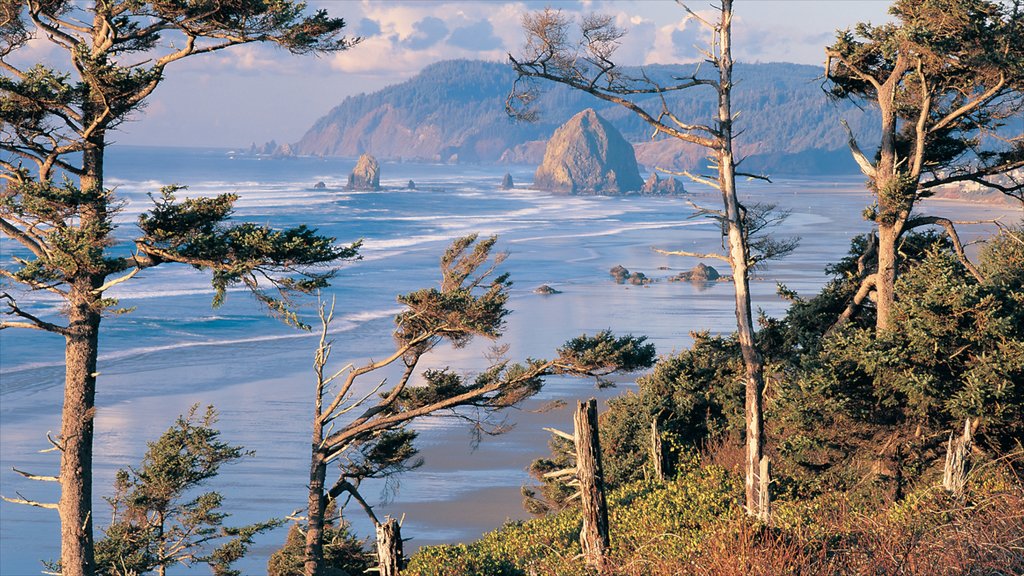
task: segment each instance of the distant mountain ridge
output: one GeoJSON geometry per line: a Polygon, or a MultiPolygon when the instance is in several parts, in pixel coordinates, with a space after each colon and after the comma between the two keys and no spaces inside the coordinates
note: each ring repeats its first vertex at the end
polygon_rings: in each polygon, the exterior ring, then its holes
{"type": "MultiPolygon", "coordinates": [[[[500,63],[468,60],[451,60],[426,66],[416,77],[370,94],[349,97],[317,121],[292,148],[295,154],[355,157],[367,152],[383,160],[417,160],[470,163],[515,162],[540,164],[545,142],[560,125],[585,108],[593,107],[636,146],[637,160],[646,166],[680,170],[702,169],[706,164],[704,151],[669,138],[650,141],[650,127],[623,108],[559,85],[548,86],[538,101],[539,121],[532,123],[515,122],[505,115],[504,102],[516,76],[509,66],[500,63]]],[[[733,110],[739,112],[737,149],[745,171],[780,174],[846,173],[857,171],[846,147],[846,136],[838,120],[845,118],[857,135],[871,135],[878,117],[848,103],[830,103],[821,88],[821,68],[788,63],[740,64],[735,65],[736,85],[733,96],[733,110]]],[[[667,101],[680,118],[691,120],[711,118],[716,107],[713,90],[703,87],[670,94],[667,101]]],[[[643,68],[650,78],[667,82],[673,76],[690,76],[695,67],[658,65],[643,68]]]]}

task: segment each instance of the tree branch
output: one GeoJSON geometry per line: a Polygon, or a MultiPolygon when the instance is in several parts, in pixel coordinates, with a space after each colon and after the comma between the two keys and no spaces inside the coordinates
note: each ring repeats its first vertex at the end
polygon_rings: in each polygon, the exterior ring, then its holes
{"type": "Polygon", "coordinates": [[[728,256],[715,253],[700,253],[685,251],[668,251],[656,248],[651,248],[656,252],[664,255],[694,257],[704,259],[717,259],[725,262],[731,265],[731,261],[728,256]]]}
{"type": "Polygon", "coordinates": [[[864,300],[875,286],[878,278],[878,274],[872,274],[864,278],[855,296],[843,311],[835,322],[825,332],[823,337],[827,337],[855,316],[860,309],[864,300]]]}
{"type": "Polygon", "coordinates": [[[869,161],[861,151],[854,135],[847,122],[843,119],[841,123],[848,135],[848,144],[854,159],[858,165],[862,173],[869,178],[876,178],[876,170],[872,163],[869,161]]]}
{"type": "Polygon", "coordinates": [[[955,252],[965,267],[969,272],[979,283],[983,283],[985,279],[978,269],[971,263],[964,250],[963,246],[955,228],[954,224],[966,225],[971,224],[992,223],[995,221],[952,221],[946,218],[930,216],[919,216],[907,221],[903,230],[910,230],[917,227],[929,225],[938,225],[943,227],[950,238],[953,244],[955,252]]]}
{"type": "Polygon", "coordinates": [[[0,495],[0,499],[10,503],[18,504],[49,509],[58,509],[58,504],[54,503],[39,502],[37,501],[26,499],[19,494],[19,498],[10,498],[0,495]]]}

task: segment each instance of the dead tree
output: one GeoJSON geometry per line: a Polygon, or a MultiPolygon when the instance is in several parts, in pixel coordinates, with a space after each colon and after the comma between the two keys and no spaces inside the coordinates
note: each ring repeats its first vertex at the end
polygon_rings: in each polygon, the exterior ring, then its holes
{"type": "Polygon", "coordinates": [[[971,418],[966,418],[963,431],[957,439],[951,430],[947,445],[947,451],[942,484],[943,488],[958,498],[962,496],[966,485],[969,468],[969,459],[972,443],[971,418]]]}
{"type": "Polygon", "coordinates": [[[914,228],[937,225],[945,228],[965,266],[976,277],[980,276],[963,252],[953,224],[950,220],[912,214],[919,200],[932,195],[938,186],[971,181],[1024,201],[1024,132],[1019,114],[1024,102],[1024,17],[1019,0],[1003,3],[986,0],[898,0],[891,10],[897,21],[877,26],[861,24],[854,30],[839,31],[835,44],[826,48],[826,72],[831,97],[863,101],[880,111],[881,138],[873,161],[864,154],[848,125],[849,147],[876,201],[866,214],[876,224],[878,244],[872,272],[862,276],[862,287],[841,322],[854,313],[869,291],[875,292],[876,331],[889,329],[899,266],[899,247],[901,236],[914,228]]]}
{"type": "MultiPolygon", "coordinates": [[[[733,86],[731,44],[732,0],[722,0],[717,22],[706,20],[684,6],[689,16],[712,32],[711,46],[703,53],[718,74],[702,75],[697,71],[686,77],[672,77],[673,84],[656,82],[641,70],[635,73],[616,65],[612,58],[625,32],[615,26],[612,16],[592,15],[582,19],[577,43],[572,40],[571,22],[559,12],[551,9],[525,16],[523,21],[527,39],[523,56],[508,56],[519,76],[506,104],[509,114],[530,120],[538,114],[531,106],[536,100],[538,80],[560,83],[624,107],[651,126],[655,136],[666,136],[706,148],[716,174],[706,175],[667,170],[718,190],[722,194],[723,210],[701,210],[707,215],[721,222],[728,247],[726,254],[699,254],[683,251],[661,251],[666,254],[719,259],[729,264],[732,269],[738,337],[745,367],[746,395],[745,405],[747,454],[745,470],[747,513],[757,516],[761,500],[756,479],[764,448],[763,398],[764,382],[764,362],[755,341],[749,286],[750,269],[759,261],[784,255],[795,247],[795,240],[777,241],[765,237],[755,242],[752,232],[754,211],[743,208],[737,197],[736,176],[768,179],[763,176],[739,172],[733,150],[734,135],[731,96],[733,86]],[[670,108],[664,96],[667,92],[703,88],[715,90],[718,102],[717,113],[710,123],[686,121],[670,108]],[[659,108],[646,108],[640,97],[645,95],[658,98],[659,108]]],[[[762,226],[774,220],[762,210],[762,226]]]]}
{"type": "Polygon", "coordinates": [[[610,545],[608,515],[601,459],[596,403],[596,399],[591,399],[585,402],[579,402],[574,417],[574,440],[576,451],[576,476],[579,482],[582,517],[582,527],[580,535],[581,548],[587,565],[602,574],[606,569],[606,553],[610,545]]]}
{"type": "MultiPolygon", "coordinates": [[[[473,378],[446,368],[424,370],[417,379],[415,372],[426,355],[443,341],[460,348],[477,336],[493,340],[502,335],[510,283],[507,274],[494,275],[506,254],[491,255],[496,237],[478,241],[476,235],[457,239],[441,258],[441,287],[425,289],[397,297],[406,309],[395,317],[394,349],[387,357],[357,367],[351,364],[329,374],[325,370],[331,351],[329,328],[332,312],[321,306],[321,337],[313,365],[316,375],[306,543],[305,575],[317,576],[323,573],[323,516],[329,501],[346,495],[359,503],[382,535],[391,534],[359,492],[359,482],[369,478],[387,479],[420,465],[413,442],[417,434],[407,426],[416,419],[430,415],[448,416],[469,421],[482,433],[501,433],[501,428],[490,423],[491,416],[540,392],[546,375],[561,374],[601,378],[615,372],[629,372],[651,366],[655,348],[642,337],[625,336],[617,338],[606,331],[591,337],[581,336],[568,341],[551,360],[530,359],[518,364],[505,359],[501,348],[492,359],[492,365],[473,378]],[[360,378],[394,364],[402,366],[401,377],[389,387],[386,379],[359,389],[360,378]],[[338,479],[327,489],[327,466],[334,461],[339,465],[338,479]]],[[[395,557],[394,542],[378,541],[378,554],[382,563],[395,557]]]]}
{"type": "Polygon", "coordinates": [[[665,459],[663,449],[663,441],[659,425],[659,416],[655,415],[652,419],[651,426],[651,458],[653,465],[653,476],[655,480],[660,482],[664,481],[666,477],[665,470],[665,459]]]}

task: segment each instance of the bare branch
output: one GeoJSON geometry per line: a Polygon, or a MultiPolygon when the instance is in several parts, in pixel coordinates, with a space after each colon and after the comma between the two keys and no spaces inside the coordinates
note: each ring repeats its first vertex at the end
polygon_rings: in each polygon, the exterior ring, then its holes
{"type": "Polygon", "coordinates": [[[10,498],[0,495],[0,499],[10,503],[18,504],[49,509],[58,509],[58,504],[54,503],[40,502],[23,498],[19,492],[19,498],[10,498]]]}
{"type": "Polygon", "coordinates": [[[675,251],[668,251],[656,248],[652,248],[655,252],[666,255],[675,256],[682,256],[699,258],[704,259],[717,259],[725,262],[731,265],[731,261],[729,257],[725,255],[714,253],[699,253],[679,250],[675,251]]]}
{"type": "Polygon", "coordinates": [[[876,178],[876,169],[861,151],[854,135],[847,122],[843,119],[841,123],[848,135],[848,144],[854,159],[857,163],[862,173],[869,178],[876,178]]]}
{"type": "Polygon", "coordinates": [[[22,471],[16,468],[12,467],[12,470],[16,473],[24,477],[29,479],[38,481],[59,482],[59,478],[55,476],[51,476],[37,475],[22,471]]]}
{"type": "Polygon", "coordinates": [[[560,437],[567,440],[572,441],[575,439],[574,435],[561,431],[557,429],[548,427],[541,428],[552,434],[560,437]]]}
{"type": "Polygon", "coordinates": [[[984,221],[952,221],[946,218],[930,216],[919,216],[907,221],[904,230],[910,230],[917,227],[929,225],[938,225],[943,227],[953,243],[954,250],[962,263],[974,278],[980,283],[984,282],[985,278],[969,259],[966,254],[955,227],[956,224],[963,225],[989,223],[994,223],[994,220],[984,221]]]}
{"type": "Polygon", "coordinates": [[[855,316],[859,310],[864,300],[875,287],[878,278],[878,274],[872,274],[864,278],[855,296],[839,316],[835,323],[826,330],[823,336],[827,337],[836,330],[855,316]]]}

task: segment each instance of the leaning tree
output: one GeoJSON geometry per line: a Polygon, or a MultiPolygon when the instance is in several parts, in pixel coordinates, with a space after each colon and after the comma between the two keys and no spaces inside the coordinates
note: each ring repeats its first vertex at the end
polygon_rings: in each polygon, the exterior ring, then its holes
{"type": "Polygon", "coordinates": [[[456,239],[441,258],[441,281],[439,287],[422,289],[397,297],[405,309],[395,317],[394,348],[386,357],[358,366],[348,365],[334,372],[324,372],[332,349],[327,337],[331,315],[321,307],[322,333],[313,364],[316,372],[305,554],[305,576],[318,576],[325,573],[323,546],[324,517],[330,503],[342,497],[356,499],[377,529],[378,566],[381,574],[397,574],[401,540],[395,520],[381,522],[358,490],[362,480],[389,478],[417,466],[414,421],[429,416],[447,416],[469,420],[479,432],[500,432],[503,428],[490,425],[490,416],[540,392],[545,375],[591,376],[601,379],[615,372],[631,372],[653,365],[655,349],[644,337],[615,337],[609,332],[574,338],[558,350],[554,359],[528,359],[520,364],[506,360],[501,346],[488,367],[475,376],[466,376],[448,368],[417,370],[425,356],[443,342],[458,348],[468,345],[476,336],[494,341],[502,335],[507,314],[509,275],[495,273],[506,254],[492,254],[496,237],[479,240],[473,235],[456,239]],[[401,366],[401,375],[393,384],[382,378],[376,386],[361,383],[391,365],[401,366]],[[338,475],[329,488],[327,481],[328,463],[338,462],[338,475]]]}
{"type": "Polygon", "coordinates": [[[728,245],[728,254],[699,254],[682,251],[660,251],[665,254],[721,259],[730,265],[734,282],[738,338],[745,366],[746,397],[745,404],[746,438],[746,510],[752,515],[768,518],[767,478],[761,478],[760,470],[765,463],[763,413],[764,362],[754,338],[754,328],[748,280],[752,269],[759,261],[784,255],[795,247],[795,240],[780,241],[752,235],[773,221],[765,206],[745,207],[737,200],[736,175],[760,178],[765,177],[736,171],[739,163],[733,152],[734,133],[731,97],[734,84],[731,46],[732,0],[722,0],[717,21],[709,21],[683,6],[688,15],[711,32],[711,42],[704,54],[716,73],[702,75],[699,69],[688,76],[677,76],[661,81],[639,70],[620,67],[612,60],[625,31],[615,26],[612,16],[594,14],[583,18],[575,35],[569,18],[551,9],[524,16],[523,24],[527,37],[522,56],[508,56],[519,77],[507,103],[512,115],[530,120],[537,113],[530,105],[536,101],[537,80],[561,83],[627,109],[652,127],[655,135],[673,138],[705,148],[716,174],[706,175],[671,171],[721,191],[723,210],[700,210],[720,222],[728,245]],[[666,101],[665,93],[703,88],[713,90],[717,96],[718,112],[710,122],[689,120],[666,101]]]}
{"type": "Polygon", "coordinates": [[[60,454],[60,504],[22,502],[58,509],[61,521],[61,572],[68,576],[94,573],[94,557],[91,471],[99,330],[103,316],[117,304],[104,293],[143,270],[167,262],[183,262],[212,272],[217,304],[231,285],[243,283],[269,308],[292,323],[299,322],[289,307],[288,293],[317,289],[332,275],[318,264],[355,256],[355,246],[342,246],[306,227],[282,230],[251,224],[228,224],[235,195],[177,202],[170,187],[155,198],[156,207],[138,221],[141,231],[132,249],[117,245],[113,218],[121,204],[104,182],[104,162],[109,133],[143,107],[174,62],[243,44],[269,42],[297,54],[345,50],[357,41],[343,36],[344,21],[288,0],[156,0],[98,0],[89,4],[66,0],[0,0],[0,165],[5,186],[0,193],[0,231],[20,245],[0,273],[7,288],[1,293],[8,317],[0,327],[43,330],[64,337],[66,369],[61,434],[54,442],[60,454]],[[56,294],[65,302],[63,320],[39,318],[22,300],[43,289],[56,294]],[[47,42],[57,56],[50,64],[21,64],[31,58],[32,42],[47,42]]]}
{"type": "Polygon", "coordinates": [[[869,258],[876,262],[864,272],[861,287],[841,321],[851,316],[873,290],[877,312],[876,327],[879,332],[891,326],[901,239],[904,233],[919,227],[938,225],[946,229],[967,269],[980,280],[978,269],[967,259],[954,225],[949,219],[914,213],[918,200],[932,195],[938,186],[971,181],[1024,201],[1024,25],[1024,10],[1020,1],[1004,2],[985,0],[898,0],[890,10],[896,22],[875,26],[863,23],[839,33],[834,44],[826,48],[826,72],[831,97],[865,102],[881,111],[881,136],[874,158],[868,158],[847,126],[851,153],[867,179],[875,201],[864,215],[877,226],[877,237],[869,245],[869,258]]]}

